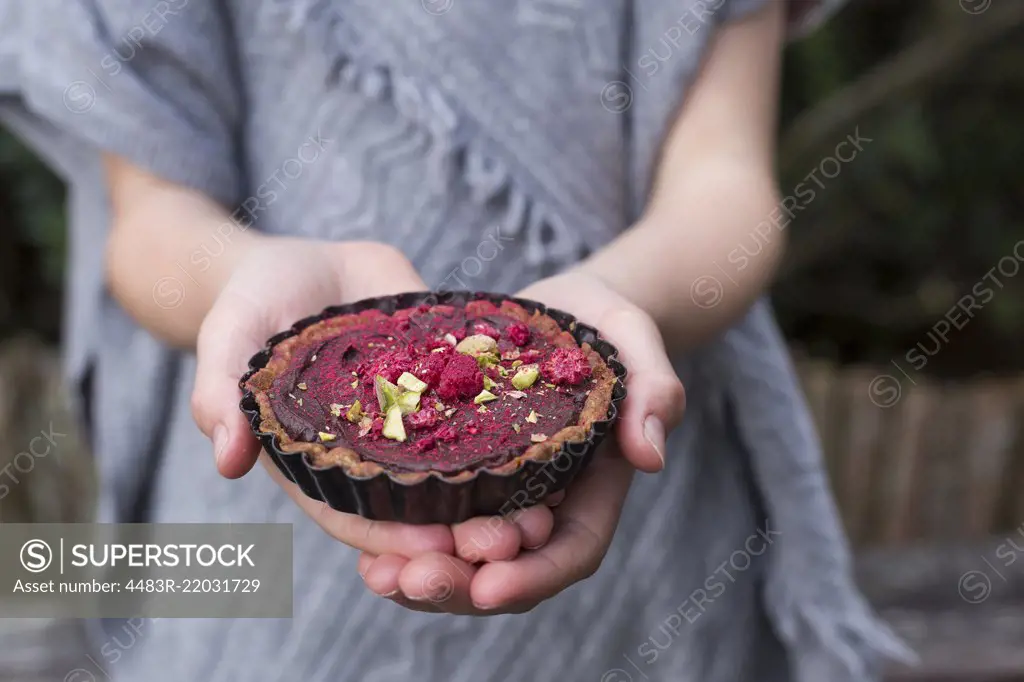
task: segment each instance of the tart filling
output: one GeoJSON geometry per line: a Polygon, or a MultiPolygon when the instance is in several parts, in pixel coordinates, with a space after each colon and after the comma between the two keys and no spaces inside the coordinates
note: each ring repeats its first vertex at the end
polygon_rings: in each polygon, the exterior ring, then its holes
{"type": "Polygon", "coordinates": [[[306,450],[316,466],[342,465],[353,475],[371,475],[383,469],[397,475],[435,471],[450,476],[482,468],[510,468],[521,458],[548,458],[567,441],[583,441],[592,422],[606,418],[616,377],[600,356],[586,344],[580,345],[548,315],[529,312],[514,302],[473,301],[463,306],[423,306],[399,310],[390,316],[375,309],[326,319],[275,345],[269,363],[246,382],[259,404],[262,429],[278,433],[285,451],[306,450]]]}

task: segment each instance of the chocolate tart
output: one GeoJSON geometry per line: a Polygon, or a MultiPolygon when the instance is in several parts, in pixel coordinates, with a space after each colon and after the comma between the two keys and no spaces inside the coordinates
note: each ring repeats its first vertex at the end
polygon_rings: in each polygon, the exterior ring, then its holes
{"type": "Polygon", "coordinates": [[[587,463],[617,417],[619,403],[625,396],[625,369],[616,358],[616,350],[593,329],[567,314],[530,300],[473,292],[417,292],[331,307],[271,338],[264,350],[254,356],[240,384],[244,394],[240,405],[257,437],[282,472],[308,495],[338,510],[374,519],[418,523],[455,523],[477,515],[505,514],[533,504],[566,487],[587,463]]]}

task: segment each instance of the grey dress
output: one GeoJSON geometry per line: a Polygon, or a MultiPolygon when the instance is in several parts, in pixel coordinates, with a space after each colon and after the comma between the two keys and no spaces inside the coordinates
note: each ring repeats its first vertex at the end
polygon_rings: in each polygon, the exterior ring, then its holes
{"type": "MultiPolygon", "coordinates": [[[[597,574],[524,615],[474,618],[416,614],[369,593],[356,573],[356,552],[325,537],[261,471],[234,482],[220,479],[188,408],[196,359],[163,346],[127,316],[102,286],[102,257],[108,217],[98,152],[112,152],[173,181],[199,189],[231,206],[259,206],[257,230],[335,240],[376,239],[402,248],[432,286],[512,292],[573,262],[626,228],[641,208],[658,142],[714,33],[767,0],[710,0],[716,11],[692,31],[696,0],[592,0],[521,0],[499,3],[476,0],[187,0],[0,0],[0,119],[37,149],[69,182],[70,262],[66,328],[67,372],[90,427],[103,489],[101,520],[283,522],[295,525],[295,608],[293,620],[163,620],[116,662],[102,654],[82,667],[101,666],[114,680],[523,680],[527,679],[847,682],[875,679],[882,659],[900,648],[873,618],[850,583],[847,551],[823,474],[815,435],[767,303],[761,303],[719,340],[677,363],[690,397],[688,417],[670,439],[667,471],[635,479],[612,547],[597,574]],[[501,256],[487,260],[478,248],[489,239],[501,244],[501,256]]],[[[187,263],[154,276],[154,305],[161,305],[168,284],[188,292],[187,263]]],[[[97,648],[114,636],[96,624],[97,648]]]]}

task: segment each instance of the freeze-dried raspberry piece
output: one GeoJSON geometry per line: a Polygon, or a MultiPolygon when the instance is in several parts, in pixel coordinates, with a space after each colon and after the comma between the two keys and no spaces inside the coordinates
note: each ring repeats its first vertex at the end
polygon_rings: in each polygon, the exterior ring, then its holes
{"type": "Polygon", "coordinates": [[[507,335],[511,342],[518,347],[523,347],[529,343],[531,335],[529,328],[525,324],[517,322],[509,325],[506,329],[507,335]]]}
{"type": "Polygon", "coordinates": [[[411,370],[413,366],[413,360],[409,353],[404,350],[382,352],[362,362],[357,369],[360,379],[365,382],[372,382],[375,376],[380,375],[390,382],[394,383],[402,373],[411,370]]]}
{"type": "Polygon", "coordinates": [[[541,365],[541,371],[544,377],[552,383],[563,385],[574,385],[591,375],[591,370],[586,356],[580,348],[557,348],[552,353],[548,360],[541,365]]]}
{"type": "Polygon", "coordinates": [[[433,437],[440,442],[450,443],[457,440],[457,431],[450,424],[445,424],[440,427],[434,432],[433,437]]]}
{"type": "Polygon", "coordinates": [[[472,334],[476,334],[485,335],[497,340],[500,336],[500,332],[491,325],[485,322],[477,322],[473,325],[472,334]]]}
{"type": "Polygon", "coordinates": [[[537,350],[528,350],[522,352],[518,358],[524,364],[531,364],[537,362],[542,357],[542,353],[537,350]]]}
{"type": "Polygon", "coordinates": [[[405,417],[407,426],[413,430],[428,428],[433,426],[439,422],[441,417],[437,410],[428,407],[409,414],[405,417]]]}
{"type": "Polygon", "coordinates": [[[413,443],[412,447],[414,451],[421,454],[433,450],[436,444],[436,438],[432,436],[428,436],[413,443]]]}
{"type": "Polygon", "coordinates": [[[446,345],[442,350],[429,353],[415,374],[431,388],[437,387],[449,359],[454,353],[451,346],[446,345]]]}
{"type": "Polygon", "coordinates": [[[483,375],[479,368],[475,359],[467,355],[455,354],[448,362],[441,375],[437,391],[444,400],[457,400],[461,398],[471,398],[478,394],[483,388],[483,375]]]}

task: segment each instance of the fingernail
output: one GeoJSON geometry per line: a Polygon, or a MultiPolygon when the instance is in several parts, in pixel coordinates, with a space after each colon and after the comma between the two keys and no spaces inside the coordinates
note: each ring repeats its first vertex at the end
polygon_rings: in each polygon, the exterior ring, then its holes
{"type": "Polygon", "coordinates": [[[662,422],[655,415],[650,415],[645,419],[643,430],[645,438],[656,452],[661,462],[661,468],[665,467],[665,431],[662,422]]]}
{"type": "Polygon", "coordinates": [[[225,449],[228,441],[228,430],[221,424],[217,424],[214,429],[213,436],[215,455],[215,459],[218,465],[220,464],[225,449]]]}
{"type": "Polygon", "coordinates": [[[400,590],[401,589],[396,589],[386,594],[380,596],[384,598],[391,598],[399,594],[400,590]]]}
{"type": "Polygon", "coordinates": [[[370,562],[366,564],[365,570],[357,570],[361,578],[365,579],[365,577],[369,571],[373,564],[376,559],[375,559],[370,561],[370,562]]]}

